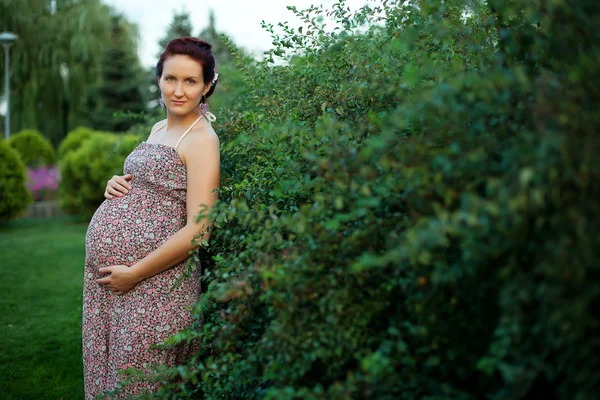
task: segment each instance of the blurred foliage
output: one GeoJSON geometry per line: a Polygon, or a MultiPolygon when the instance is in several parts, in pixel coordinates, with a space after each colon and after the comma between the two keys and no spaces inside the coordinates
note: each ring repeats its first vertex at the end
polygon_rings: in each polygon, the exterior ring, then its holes
{"type": "Polygon", "coordinates": [[[214,13],[211,9],[209,13],[209,19],[207,27],[201,30],[197,37],[210,43],[212,47],[212,52],[216,61],[216,68],[219,75],[219,81],[214,93],[209,97],[208,101],[211,111],[217,115],[229,109],[238,109],[241,104],[243,104],[237,99],[250,89],[243,74],[236,64],[235,58],[232,54],[236,53],[248,57],[246,51],[236,45],[227,35],[217,32],[214,13]]]}
{"type": "Polygon", "coordinates": [[[19,132],[9,137],[8,143],[18,154],[26,167],[37,167],[53,165],[56,159],[56,153],[52,145],[39,131],[28,129],[19,132]]]}
{"type": "MultiPolygon", "coordinates": [[[[122,132],[143,121],[150,95],[144,72],[137,55],[139,37],[138,28],[117,11],[99,0],[57,1],[46,0],[0,1],[0,22],[4,28],[20,36],[11,48],[11,122],[13,131],[29,127],[37,129],[55,145],[60,143],[68,131],[79,125],[86,125],[93,129],[122,132]]],[[[0,73],[4,74],[2,62],[0,73]]]]}
{"type": "Polygon", "coordinates": [[[121,175],[125,159],[142,140],[136,135],[118,135],[113,133],[96,131],[90,132],[80,128],[70,133],[65,140],[65,144],[60,151],[59,169],[61,178],[58,189],[60,207],[68,213],[81,216],[89,220],[104,199],[104,193],[107,182],[113,175],[121,175]],[[102,157],[97,156],[102,153],[102,157]]]}
{"type": "Polygon", "coordinates": [[[25,166],[18,153],[10,146],[6,140],[0,140],[0,220],[7,220],[16,217],[22,213],[33,200],[33,198],[26,186],[27,176],[25,166]]]}
{"type": "Polygon", "coordinates": [[[158,62],[158,60],[162,54],[163,51],[171,40],[181,37],[192,36],[192,31],[193,27],[189,17],[189,13],[187,10],[183,10],[179,12],[174,11],[172,19],[166,32],[163,36],[159,41],[159,45],[160,51],[156,54],[156,58],[158,62]]]}
{"type": "Polygon", "coordinates": [[[250,89],[239,94],[235,107],[223,110],[215,127],[222,140],[222,176],[220,200],[211,214],[216,226],[209,246],[200,251],[207,288],[195,310],[203,321],[164,344],[170,346],[184,340],[200,340],[204,349],[187,365],[157,368],[161,389],[147,398],[342,399],[595,399],[600,388],[598,349],[599,271],[600,227],[600,143],[597,135],[600,65],[600,4],[596,1],[492,0],[488,2],[447,0],[373,2],[355,12],[339,0],[330,8],[291,9],[305,24],[302,28],[263,25],[272,34],[274,46],[260,63],[233,51],[250,89]]]}
{"type": "Polygon", "coordinates": [[[83,126],[77,126],[74,130],[70,131],[61,143],[58,149],[58,156],[59,160],[62,160],[66,154],[75,150],[82,146],[82,145],[94,132],[94,130],[83,126]]]}
{"type": "MultiPolygon", "coordinates": [[[[99,82],[102,76],[102,55],[110,40],[110,8],[98,0],[19,0],[19,1],[0,1],[0,25],[2,29],[16,33],[19,38],[10,49],[11,93],[11,118],[12,132],[27,128],[37,129],[56,146],[68,131],[83,122],[86,102],[91,84],[99,82]]],[[[4,75],[4,61],[0,66],[0,74],[4,75]]],[[[0,83],[0,90],[4,93],[4,79],[0,83]]]]}
{"type": "Polygon", "coordinates": [[[138,118],[130,118],[129,115],[145,112],[150,98],[149,86],[145,84],[144,72],[137,54],[139,35],[137,25],[131,23],[121,14],[111,9],[111,39],[102,56],[102,80],[91,88],[88,100],[88,108],[86,120],[86,125],[98,130],[105,130],[115,132],[124,132],[138,122],[138,118]]]}

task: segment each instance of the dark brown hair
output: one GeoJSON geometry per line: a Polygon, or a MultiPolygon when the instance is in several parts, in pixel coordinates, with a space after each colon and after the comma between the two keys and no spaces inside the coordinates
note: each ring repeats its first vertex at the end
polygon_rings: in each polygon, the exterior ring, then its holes
{"type": "MultiPolygon", "coordinates": [[[[193,37],[182,37],[171,40],[167,45],[160,57],[156,67],[156,75],[159,80],[162,75],[164,62],[169,57],[177,54],[186,55],[196,60],[202,65],[203,73],[203,79],[204,83],[211,83],[215,76],[215,60],[211,50],[212,46],[208,43],[200,39],[193,37]]],[[[218,78],[206,94],[201,100],[201,103],[205,103],[207,98],[211,96],[218,82],[218,78]]]]}

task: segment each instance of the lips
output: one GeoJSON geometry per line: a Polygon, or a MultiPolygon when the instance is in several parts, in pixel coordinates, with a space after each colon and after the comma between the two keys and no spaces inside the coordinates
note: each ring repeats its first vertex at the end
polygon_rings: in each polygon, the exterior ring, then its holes
{"type": "Polygon", "coordinates": [[[173,104],[177,105],[181,105],[185,104],[185,101],[172,101],[173,104]]]}

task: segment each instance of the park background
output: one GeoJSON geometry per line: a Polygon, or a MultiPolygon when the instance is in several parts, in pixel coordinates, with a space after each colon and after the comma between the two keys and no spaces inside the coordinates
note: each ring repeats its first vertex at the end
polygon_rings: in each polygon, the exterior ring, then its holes
{"type": "MultiPolygon", "coordinates": [[[[340,0],[301,7],[290,1],[282,21],[260,23],[272,44],[258,55],[218,29],[220,17],[204,5],[204,25],[191,23],[189,10],[166,8],[162,15],[170,20],[156,48],[179,36],[194,35],[213,44],[220,80],[209,106],[218,119],[213,125],[221,138],[222,166],[221,199],[213,211],[216,231],[195,256],[202,259],[206,289],[195,310],[205,322],[173,337],[169,345],[191,339],[203,341],[203,349],[188,365],[158,369],[152,379],[184,378],[184,385],[165,384],[153,398],[384,399],[593,399],[600,390],[599,340],[600,166],[599,162],[600,8],[596,1],[490,0],[369,1],[351,6],[340,0]]],[[[158,106],[153,67],[141,59],[139,26],[110,4],[97,0],[0,0],[0,29],[20,36],[11,48],[11,139],[0,141],[0,383],[4,399],[82,398],[81,301],[86,223],[102,200],[107,179],[122,172],[124,158],[147,136],[153,123],[165,116],[158,106]],[[43,202],[56,204],[57,216],[35,219],[26,211],[43,202]]]]}

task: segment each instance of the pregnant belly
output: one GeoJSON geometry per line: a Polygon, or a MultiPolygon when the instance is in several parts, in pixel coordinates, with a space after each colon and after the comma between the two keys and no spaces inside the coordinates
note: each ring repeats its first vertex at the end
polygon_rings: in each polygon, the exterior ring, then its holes
{"type": "Polygon", "coordinates": [[[104,266],[117,264],[132,265],[158,247],[185,225],[186,217],[185,204],[162,196],[153,200],[148,196],[144,196],[132,191],[123,197],[104,201],[96,211],[91,220],[86,235],[86,264],[90,264],[96,269],[104,266]]]}

